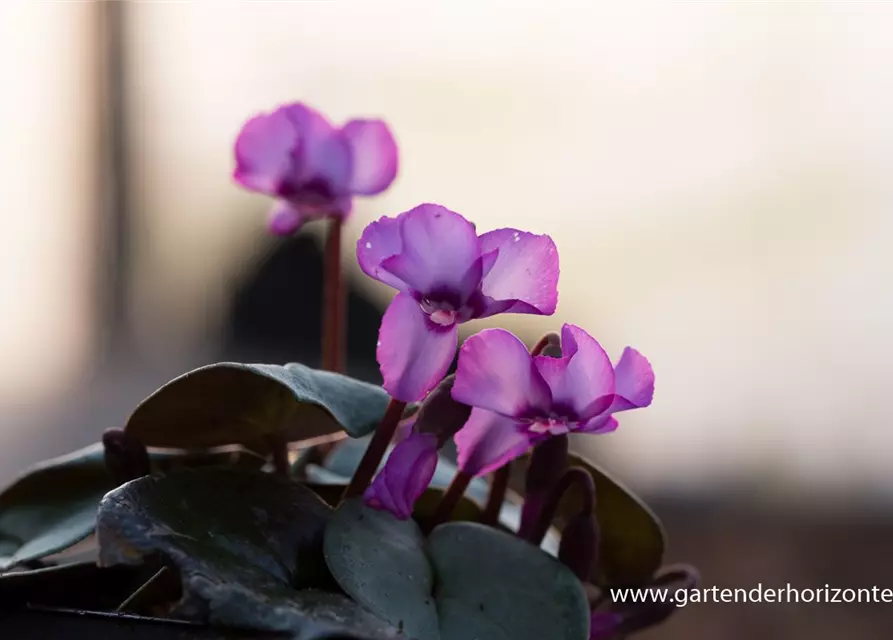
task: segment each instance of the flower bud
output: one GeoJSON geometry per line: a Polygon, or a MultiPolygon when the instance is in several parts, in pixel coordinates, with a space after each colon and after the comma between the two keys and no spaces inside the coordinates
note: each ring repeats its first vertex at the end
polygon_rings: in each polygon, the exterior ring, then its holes
{"type": "Polygon", "coordinates": [[[408,519],[412,514],[415,502],[427,488],[434,474],[438,458],[438,439],[433,434],[413,432],[393,449],[384,466],[364,493],[365,505],[375,509],[388,511],[401,520],[408,519]]]}
{"type": "Polygon", "coordinates": [[[454,436],[467,422],[471,411],[471,407],[454,400],[451,395],[452,388],[455,381],[455,374],[445,377],[434,390],[429,394],[421,405],[416,419],[415,428],[419,433],[436,435],[438,446],[442,446],[454,436]]]}

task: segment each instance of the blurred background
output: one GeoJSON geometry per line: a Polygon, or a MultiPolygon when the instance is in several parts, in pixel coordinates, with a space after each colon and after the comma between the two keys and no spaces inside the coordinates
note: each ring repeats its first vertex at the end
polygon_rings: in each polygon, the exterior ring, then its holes
{"type": "MultiPolygon", "coordinates": [[[[0,3],[0,368],[0,482],[7,482],[35,461],[94,442],[105,427],[122,425],[135,404],[165,381],[194,366],[226,359],[314,362],[318,358],[320,251],[317,227],[285,242],[263,232],[268,200],[240,191],[231,181],[233,139],[246,117],[288,101],[304,100],[340,122],[354,116],[385,117],[401,144],[401,174],[386,195],[359,201],[344,237],[345,266],[351,278],[350,372],[377,381],[374,351],[378,321],[392,294],[358,272],[352,246],[368,221],[430,200],[458,210],[486,230],[507,225],[553,235],[562,256],[561,303],[554,318],[500,317],[497,321],[529,341],[567,321],[586,327],[616,356],[629,343],[650,357],[658,377],[654,407],[623,417],[619,432],[580,444],[649,500],[668,527],[671,559],[698,564],[706,586],[893,587],[893,436],[886,364],[893,358],[890,237],[893,230],[893,4],[792,2],[652,4],[454,0],[449,2],[0,3]]],[[[893,628],[893,607],[881,604],[693,604],[647,638],[887,638],[893,628]]]]}

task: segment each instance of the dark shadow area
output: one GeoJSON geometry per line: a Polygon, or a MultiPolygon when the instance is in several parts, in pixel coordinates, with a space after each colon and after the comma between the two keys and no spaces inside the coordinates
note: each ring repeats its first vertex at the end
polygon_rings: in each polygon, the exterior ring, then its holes
{"type": "MultiPolygon", "coordinates": [[[[322,249],[317,239],[310,235],[302,234],[279,242],[275,249],[238,288],[230,311],[222,349],[226,359],[274,363],[299,362],[318,367],[320,362],[322,292],[323,284],[322,249]]],[[[347,361],[349,374],[380,384],[375,351],[382,311],[348,279],[347,361]]]]}

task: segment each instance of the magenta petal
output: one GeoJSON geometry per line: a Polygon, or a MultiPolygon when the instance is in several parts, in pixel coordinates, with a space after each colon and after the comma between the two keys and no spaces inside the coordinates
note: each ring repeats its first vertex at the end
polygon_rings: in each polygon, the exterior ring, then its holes
{"type": "Polygon", "coordinates": [[[402,280],[380,266],[384,260],[400,253],[403,246],[400,228],[400,222],[397,218],[383,217],[371,223],[366,227],[357,243],[357,257],[360,268],[369,276],[383,283],[402,291],[407,289],[408,285],[402,280]]]}
{"type": "Polygon", "coordinates": [[[615,431],[619,425],[618,421],[607,413],[601,415],[591,419],[575,430],[575,433],[585,433],[595,435],[609,433],[615,431]]]}
{"type": "Polygon", "coordinates": [[[439,205],[423,204],[399,216],[402,241],[402,252],[383,261],[382,267],[423,295],[448,292],[458,297],[457,304],[464,303],[477,288],[480,279],[468,278],[469,270],[481,268],[479,245],[474,225],[462,216],[439,205]]]}
{"type": "Polygon", "coordinates": [[[610,411],[614,412],[645,407],[651,404],[653,398],[655,377],[651,365],[643,355],[631,347],[627,347],[623,352],[621,357],[614,369],[615,381],[615,396],[610,411]]]}
{"type": "Polygon", "coordinates": [[[452,391],[452,397],[459,402],[499,413],[505,416],[520,417],[530,409],[548,410],[551,403],[551,395],[548,387],[536,368],[527,347],[514,335],[504,329],[486,329],[467,339],[460,350],[455,382],[452,391]]]}
{"type": "Polygon", "coordinates": [[[623,621],[622,615],[611,612],[593,612],[591,616],[589,640],[609,640],[614,637],[623,621]]]}
{"type": "Polygon", "coordinates": [[[386,124],[379,120],[352,120],[342,128],[341,133],[346,140],[351,151],[351,174],[348,187],[353,194],[373,195],[384,191],[392,182],[396,176],[398,167],[398,155],[396,142],[386,124]]]}
{"type": "Polygon", "coordinates": [[[293,103],[280,109],[289,120],[297,135],[298,140],[292,152],[294,168],[287,187],[292,191],[288,196],[312,207],[322,209],[331,208],[329,201],[349,194],[348,188],[351,172],[351,152],[348,140],[317,111],[301,103],[293,103]]]}
{"type": "MultiPolygon", "coordinates": [[[[317,140],[309,140],[305,142],[305,159],[304,180],[311,185],[324,184],[331,192],[332,199],[349,194],[351,174],[351,153],[348,141],[341,136],[336,131],[330,135],[317,140]]],[[[311,188],[310,197],[316,196],[311,188]]]]}
{"type": "Polygon", "coordinates": [[[514,419],[484,409],[474,408],[467,423],[454,437],[458,452],[458,464],[461,470],[476,476],[481,476],[497,469],[523,454],[530,448],[531,444],[527,434],[514,419]]]}
{"type": "Polygon", "coordinates": [[[482,253],[481,258],[482,267],[481,272],[481,279],[486,278],[498,260],[499,251],[497,250],[482,253]]]}
{"type": "Polygon", "coordinates": [[[233,177],[239,184],[248,189],[272,195],[276,195],[292,168],[292,152],[298,141],[298,134],[284,110],[280,109],[270,114],[258,115],[244,123],[235,143],[236,168],[233,177]]]}
{"type": "Polygon", "coordinates": [[[580,420],[586,420],[603,412],[611,405],[615,389],[613,368],[609,358],[598,342],[581,329],[573,325],[565,324],[562,328],[561,338],[563,358],[555,358],[537,356],[534,360],[537,368],[551,389],[553,404],[572,408],[580,420]]]}
{"type": "Polygon", "coordinates": [[[302,225],[306,221],[299,210],[286,201],[279,200],[274,203],[268,217],[268,230],[275,235],[286,236],[295,233],[302,225]]]}
{"type": "Polygon", "coordinates": [[[421,400],[445,375],[455,355],[458,338],[457,326],[444,327],[431,322],[421,309],[418,302],[408,293],[400,293],[394,299],[384,314],[380,330],[377,357],[384,380],[383,386],[393,398],[405,402],[415,402],[421,400]]]}
{"type": "Polygon", "coordinates": [[[491,301],[479,317],[485,317],[499,312],[551,315],[556,309],[558,297],[559,261],[558,251],[552,239],[546,235],[538,235],[512,229],[499,229],[480,235],[480,249],[483,254],[498,250],[498,256],[481,283],[482,294],[491,301]]]}
{"type": "Polygon", "coordinates": [[[413,432],[409,437],[399,443],[392,451],[384,467],[363,495],[366,505],[376,509],[387,510],[399,519],[405,520],[411,516],[415,502],[427,488],[434,474],[438,458],[438,441],[436,435],[413,432]]]}

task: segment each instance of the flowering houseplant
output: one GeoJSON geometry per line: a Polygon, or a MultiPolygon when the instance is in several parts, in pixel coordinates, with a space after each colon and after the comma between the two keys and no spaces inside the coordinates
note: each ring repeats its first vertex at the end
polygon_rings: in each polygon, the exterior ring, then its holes
{"type": "MultiPolygon", "coordinates": [[[[377,354],[384,383],[381,388],[339,374],[344,305],[326,303],[329,352],[322,371],[299,364],[276,365],[221,363],[194,370],[162,386],[135,409],[123,429],[107,429],[100,443],[31,469],[0,495],[0,600],[8,608],[46,604],[48,580],[91,580],[91,608],[190,622],[186,634],[212,629],[221,637],[271,633],[296,639],[349,638],[576,640],[623,637],[663,620],[673,612],[672,604],[614,602],[612,588],[694,583],[697,573],[687,567],[661,568],[665,539],[658,520],[640,501],[597,466],[569,452],[569,433],[600,435],[618,428],[617,413],[650,405],[655,376],[645,356],[628,347],[615,364],[586,330],[568,323],[530,348],[502,328],[481,331],[461,345],[456,373],[446,376],[457,350],[459,323],[503,313],[553,314],[558,301],[559,256],[551,237],[509,228],[480,233],[468,219],[440,205],[423,204],[395,217],[383,217],[368,226],[357,243],[357,258],[364,273],[399,290],[382,320],[377,354]],[[54,555],[95,533],[96,549],[85,564],[54,555]],[[459,453],[454,463],[439,451],[453,440],[459,453]]],[[[350,197],[382,191],[394,179],[398,159],[393,137],[381,121],[355,120],[338,129],[309,107],[295,103],[248,121],[236,142],[236,182],[277,198],[270,224],[275,233],[292,232],[308,219],[327,218],[336,230],[350,209],[350,197]]],[[[334,293],[340,288],[337,267],[327,268],[334,293]]]]}

